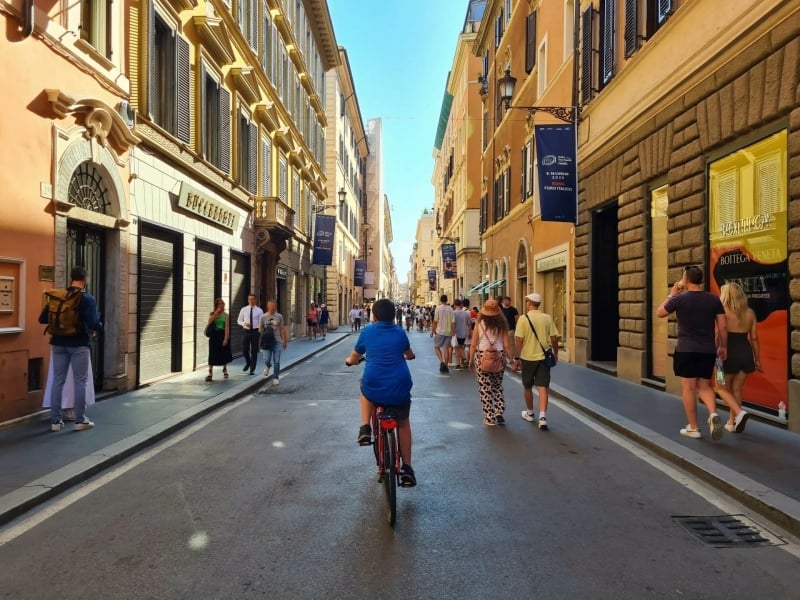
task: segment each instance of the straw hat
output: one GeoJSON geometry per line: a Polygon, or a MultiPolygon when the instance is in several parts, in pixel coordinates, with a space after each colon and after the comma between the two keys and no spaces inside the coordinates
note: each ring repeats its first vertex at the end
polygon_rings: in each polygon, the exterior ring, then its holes
{"type": "Polygon", "coordinates": [[[500,307],[498,301],[494,299],[488,299],[483,305],[481,309],[480,313],[485,316],[496,316],[501,314],[500,307]]]}

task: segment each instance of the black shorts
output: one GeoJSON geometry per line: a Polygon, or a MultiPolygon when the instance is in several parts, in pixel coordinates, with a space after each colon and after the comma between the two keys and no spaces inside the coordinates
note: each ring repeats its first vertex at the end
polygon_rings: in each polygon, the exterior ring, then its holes
{"type": "Polygon", "coordinates": [[[310,327],[316,327],[317,324],[316,321],[313,321],[309,319],[307,319],[307,326],[310,327]]]}
{"type": "Polygon", "coordinates": [[[371,403],[377,407],[382,407],[391,414],[393,414],[399,421],[404,421],[409,419],[411,404],[411,399],[407,402],[402,404],[390,405],[375,403],[371,403]]]}
{"type": "Polygon", "coordinates": [[[523,388],[528,389],[535,387],[549,387],[550,383],[550,367],[547,366],[544,360],[531,361],[521,360],[521,377],[523,388]]]}
{"type": "Polygon", "coordinates": [[[716,360],[716,354],[691,352],[679,352],[675,351],[673,358],[673,366],[674,374],[679,377],[692,379],[698,378],[711,380],[716,360]]]}
{"type": "Polygon", "coordinates": [[[456,339],[457,341],[457,345],[460,346],[464,346],[464,345],[466,338],[461,338],[457,337],[456,339]]]}

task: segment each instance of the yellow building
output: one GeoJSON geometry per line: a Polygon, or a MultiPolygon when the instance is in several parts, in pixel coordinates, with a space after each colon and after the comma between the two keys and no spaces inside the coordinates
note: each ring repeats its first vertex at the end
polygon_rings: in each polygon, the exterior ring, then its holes
{"type": "Polygon", "coordinates": [[[127,249],[130,243],[132,218],[128,206],[131,151],[139,139],[130,130],[127,101],[130,91],[125,30],[128,2],[85,4],[36,3],[19,0],[0,0],[0,20],[4,33],[0,38],[0,64],[6,84],[0,99],[0,165],[0,189],[4,190],[0,207],[0,423],[40,410],[50,354],[49,338],[37,320],[43,305],[43,291],[68,285],[69,270],[76,265],[86,266],[90,274],[89,291],[97,297],[105,328],[91,351],[96,390],[125,388],[128,383],[125,359],[128,329],[126,281],[129,273],[127,249]]]}
{"type": "Polygon", "coordinates": [[[437,281],[440,262],[436,255],[438,248],[438,242],[435,229],[435,218],[433,212],[426,209],[418,220],[415,236],[415,241],[412,253],[412,279],[409,283],[414,290],[412,300],[416,305],[438,304],[439,293],[437,289],[432,290],[429,284],[428,271],[433,270],[436,274],[437,281]]]}
{"type": "Polygon", "coordinates": [[[556,115],[574,119],[574,87],[573,83],[575,4],[570,0],[564,2],[497,0],[487,0],[474,48],[475,53],[482,58],[481,78],[484,85],[474,90],[483,97],[480,225],[482,252],[482,285],[473,290],[483,298],[509,296],[520,311],[524,311],[524,297],[535,290],[543,296],[543,310],[553,315],[561,337],[562,359],[574,358],[574,330],[572,314],[573,246],[574,226],[570,223],[542,221],[537,187],[534,125],[556,124],[561,122],[556,115]],[[501,94],[500,83],[516,80],[513,94],[507,99],[501,94]]]}
{"type": "Polygon", "coordinates": [[[364,124],[346,50],[339,47],[340,64],[326,80],[329,122],[326,139],[328,172],[327,191],[329,199],[337,198],[333,264],[327,268],[327,300],[332,327],[346,324],[353,304],[363,304],[362,286],[355,286],[355,260],[364,257],[366,204],[366,164],[369,148],[364,124]]]}
{"type": "Polygon", "coordinates": [[[800,76],[800,3],[775,0],[729,0],[722,5],[716,0],[640,0],[623,3],[606,0],[580,1],[580,98],[582,107],[579,134],[580,223],[576,235],[576,328],[578,362],[605,368],[625,379],[657,386],[677,394],[681,386],[671,373],[676,327],[655,317],[655,310],[687,264],[702,266],[709,289],[716,292],[721,284],[732,281],[743,286],[757,315],[764,372],[751,374],[743,392],[751,410],[781,419],[780,403],[788,404],[789,426],[800,431],[800,356],[796,342],[798,289],[796,213],[800,207],[800,100],[797,93],[800,76]]]}
{"type": "Polygon", "coordinates": [[[455,268],[442,268],[440,275],[440,293],[447,294],[449,299],[466,298],[473,304],[479,301],[478,295],[470,292],[481,282],[479,217],[481,178],[480,164],[481,156],[481,131],[479,126],[482,112],[480,96],[476,92],[480,84],[475,77],[481,68],[481,59],[474,55],[473,48],[482,14],[483,2],[472,2],[467,11],[463,28],[459,34],[452,66],[448,76],[434,147],[434,168],[433,172],[435,225],[438,243],[436,250],[438,262],[442,264],[442,244],[455,245],[455,268]]]}
{"type": "MultiPolygon", "coordinates": [[[[290,1],[222,0],[147,0],[131,7],[131,103],[136,115],[135,131],[143,140],[132,159],[130,277],[119,282],[129,293],[129,371],[139,384],[176,372],[197,369],[206,363],[207,343],[202,332],[215,298],[223,297],[234,320],[252,290],[261,306],[274,297],[293,334],[301,333],[306,306],[322,294],[322,272],[311,267],[313,207],[327,201],[325,166],[325,72],[339,64],[339,54],[326,3],[321,0],[290,1]]],[[[241,327],[231,327],[233,353],[241,352],[241,327]]]]}

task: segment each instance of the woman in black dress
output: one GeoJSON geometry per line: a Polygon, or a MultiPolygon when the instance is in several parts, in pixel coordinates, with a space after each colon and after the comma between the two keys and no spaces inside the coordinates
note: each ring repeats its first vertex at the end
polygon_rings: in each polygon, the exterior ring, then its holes
{"type": "Polygon", "coordinates": [[[225,301],[221,298],[217,298],[214,303],[214,310],[210,313],[208,318],[207,333],[209,340],[208,369],[208,374],[204,380],[210,382],[213,378],[213,366],[223,366],[223,376],[226,380],[229,376],[227,368],[227,364],[232,361],[232,355],[229,341],[230,331],[230,319],[229,315],[225,310],[225,301]]]}

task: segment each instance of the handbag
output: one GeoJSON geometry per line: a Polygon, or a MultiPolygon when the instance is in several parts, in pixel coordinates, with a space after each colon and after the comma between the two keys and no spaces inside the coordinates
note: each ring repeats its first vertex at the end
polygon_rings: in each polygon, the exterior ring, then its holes
{"type": "Polygon", "coordinates": [[[480,358],[479,367],[483,372],[495,373],[502,372],[505,367],[505,361],[502,353],[496,349],[495,345],[496,341],[490,340],[484,326],[483,334],[485,338],[490,342],[491,346],[489,349],[483,351],[480,358]]]}
{"type": "Polygon", "coordinates": [[[214,324],[212,323],[208,323],[205,328],[204,333],[205,336],[210,338],[212,334],[214,328],[214,324]]]}
{"type": "Polygon", "coordinates": [[[526,313],[526,319],[527,319],[534,334],[539,344],[543,351],[544,355],[544,360],[545,364],[548,368],[552,368],[556,366],[557,362],[555,358],[552,346],[545,349],[541,341],[531,320],[526,313]]]}

